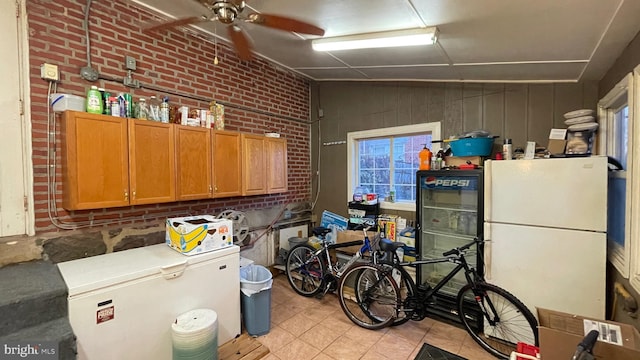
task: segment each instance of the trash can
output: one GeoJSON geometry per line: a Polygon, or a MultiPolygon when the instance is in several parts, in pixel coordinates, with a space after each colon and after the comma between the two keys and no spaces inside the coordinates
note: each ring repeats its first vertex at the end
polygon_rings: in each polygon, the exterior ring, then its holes
{"type": "Polygon", "coordinates": [[[258,336],[266,334],[270,331],[271,309],[271,302],[272,274],[266,267],[254,264],[240,269],[241,308],[245,328],[250,336],[258,336]]]}
{"type": "Polygon", "coordinates": [[[288,240],[289,244],[289,250],[294,249],[292,248],[300,244],[304,244],[308,242],[308,238],[292,237],[291,236],[288,240]]]}

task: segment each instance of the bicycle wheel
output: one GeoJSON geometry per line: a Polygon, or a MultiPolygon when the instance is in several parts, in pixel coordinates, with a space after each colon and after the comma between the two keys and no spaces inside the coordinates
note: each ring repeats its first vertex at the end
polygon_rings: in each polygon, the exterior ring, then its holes
{"type": "MultiPolygon", "coordinates": [[[[380,263],[380,265],[386,268],[398,286],[398,290],[400,298],[398,310],[395,320],[391,324],[391,326],[397,326],[405,323],[411,319],[404,310],[404,306],[405,301],[409,296],[413,296],[415,293],[415,284],[409,274],[401,266],[384,263],[380,263]]],[[[373,314],[366,313],[372,320],[381,321],[373,314]]],[[[363,292],[356,289],[355,294],[357,295],[363,292]]],[[[356,281],[356,286],[364,282],[356,281]]],[[[357,298],[357,302],[362,300],[357,298]]]]}
{"type": "Polygon", "coordinates": [[[313,255],[317,250],[308,244],[301,244],[291,249],[287,257],[286,264],[286,272],[288,281],[292,288],[299,294],[307,297],[311,297],[317,294],[322,288],[323,280],[325,272],[325,265],[320,256],[313,255]]]}
{"type": "Polygon", "coordinates": [[[400,295],[398,287],[389,272],[385,271],[382,266],[371,264],[358,264],[350,268],[342,275],[338,289],[338,293],[341,306],[344,312],[351,321],[364,328],[375,330],[391,325],[396,318],[400,302],[400,295]]]}
{"type": "Polygon", "coordinates": [[[488,352],[497,357],[508,360],[511,352],[516,351],[517,342],[524,342],[530,344],[538,345],[537,321],[534,316],[524,304],[513,295],[498,286],[486,283],[476,283],[475,285],[469,284],[463,287],[458,293],[457,302],[460,318],[466,329],[473,339],[488,352]]]}
{"type": "MultiPolygon", "coordinates": [[[[415,284],[413,280],[409,274],[402,267],[398,267],[395,269],[399,269],[401,276],[401,281],[402,282],[398,283],[399,289],[400,299],[402,307],[397,313],[397,317],[391,325],[392,326],[397,326],[405,323],[412,318],[405,312],[404,304],[406,299],[410,297],[414,297],[415,292],[415,284]]],[[[397,276],[393,276],[395,280],[397,276]]]]}

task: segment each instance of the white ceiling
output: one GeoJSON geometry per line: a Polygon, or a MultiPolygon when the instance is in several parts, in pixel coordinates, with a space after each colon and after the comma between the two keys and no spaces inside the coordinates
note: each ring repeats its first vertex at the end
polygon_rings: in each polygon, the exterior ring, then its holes
{"type": "MultiPolygon", "coordinates": [[[[356,80],[467,81],[490,82],[573,82],[583,80],[600,80],[640,29],[640,0],[249,0],[244,13],[257,12],[290,17],[313,24],[325,29],[325,37],[430,26],[438,26],[439,36],[437,45],[384,49],[347,50],[328,53],[312,51],[310,40],[317,37],[286,32],[248,23],[239,24],[252,39],[255,53],[314,80],[356,80]]],[[[167,19],[212,14],[195,0],[131,0],[148,7],[167,19]]],[[[226,31],[219,22],[207,22],[196,26],[212,38],[215,32],[225,41],[226,31]]]]}

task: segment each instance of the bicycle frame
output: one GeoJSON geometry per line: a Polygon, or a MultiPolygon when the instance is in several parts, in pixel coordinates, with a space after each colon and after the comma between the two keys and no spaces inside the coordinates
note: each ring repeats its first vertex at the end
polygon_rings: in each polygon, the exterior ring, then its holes
{"type": "MultiPolygon", "coordinates": [[[[411,266],[415,266],[448,262],[457,264],[455,268],[452,270],[433,287],[429,295],[433,294],[440,290],[443,287],[459,272],[464,269],[466,279],[468,284],[475,284],[476,281],[481,280],[478,275],[476,270],[468,264],[463,254],[461,253],[457,255],[426,260],[420,260],[409,262],[402,262],[398,261],[397,265],[402,267],[411,266]]],[[[397,254],[393,256],[397,259],[397,254]]]]}
{"type": "MultiPolygon", "coordinates": [[[[476,269],[468,264],[464,254],[468,248],[475,244],[479,245],[482,241],[475,240],[461,247],[445,252],[445,256],[438,258],[426,260],[420,260],[409,262],[403,262],[399,261],[399,257],[394,253],[392,254],[396,264],[401,267],[450,262],[458,265],[453,269],[423,296],[425,301],[441,289],[457,274],[464,269],[465,277],[468,284],[472,285],[475,293],[475,284],[479,281],[485,281],[482,277],[478,275],[476,269]]],[[[491,314],[496,314],[496,310],[492,302],[489,299],[488,303],[490,310],[486,309],[482,303],[476,300],[483,309],[482,313],[485,319],[492,324],[500,320],[496,317],[491,317],[491,314]]],[[[475,294],[477,296],[482,294],[475,294]]]]}
{"type": "Polygon", "coordinates": [[[336,278],[340,278],[343,273],[352,265],[360,259],[368,252],[372,252],[371,242],[367,234],[368,228],[363,229],[364,237],[364,242],[360,249],[342,266],[337,269],[330,260],[329,250],[352,246],[355,242],[339,243],[328,243],[323,240],[321,248],[312,254],[316,257],[323,253],[327,261],[329,273],[334,275],[336,278]]]}

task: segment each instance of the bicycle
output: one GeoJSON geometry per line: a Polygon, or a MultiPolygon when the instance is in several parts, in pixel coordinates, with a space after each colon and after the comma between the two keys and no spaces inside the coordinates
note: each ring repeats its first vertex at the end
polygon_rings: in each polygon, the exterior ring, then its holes
{"type": "Polygon", "coordinates": [[[387,261],[376,264],[357,264],[348,269],[342,276],[338,285],[338,295],[342,309],[351,321],[364,328],[375,330],[391,325],[399,318],[410,319],[418,321],[424,319],[435,294],[460,271],[464,271],[467,284],[459,290],[456,301],[458,315],[466,330],[481,347],[496,357],[508,359],[511,352],[515,351],[517,342],[523,342],[538,345],[537,320],[528,308],[511,293],[495,285],[487,283],[465,259],[465,254],[470,247],[485,242],[476,238],[470,243],[447,251],[439,258],[402,263],[394,251],[405,244],[381,240],[380,249],[391,255],[392,261],[387,261]],[[449,262],[457,265],[432,288],[427,284],[417,286],[404,267],[449,262]],[[403,285],[412,289],[406,292],[402,291],[403,285]],[[402,281],[400,288],[398,279],[402,281]]]}
{"type": "MultiPolygon", "coordinates": [[[[306,243],[297,245],[289,251],[285,264],[285,269],[289,283],[293,289],[297,293],[303,296],[310,297],[316,296],[322,291],[324,296],[327,292],[335,290],[337,284],[337,280],[346,269],[368,253],[372,252],[372,242],[368,239],[367,231],[370,227],[363,228],[364,240],[360,240],[341,243],[331,243],[325,240],[325,236],[332,230],[324,227],[317,227],[312,229],[312,233],[320,239],[320,248],[316,248],[306,243]],[[349,259],[347,263],[341,266],[336,262],[331,262],[330,250],[348,247],[361,244],[363,246],[349,259]]],[[[373,240],[377,243],[379,241],[377,238],[373,240]]]]}
{"type": "MultiPolygon", "coordinates": [[[[326,293],[335,291],[340,278],[347,269],[357,262],[366,259],[373,264],[385,260],[387,255],[380,251],[379,245],[381,238],[381,233],[376,233],[374,239],[370,240],[367,232],[375,223],[363,223],[363,239],[344,243],[328,243],[324,237],[332,230],[322,227],[312,228],[312,233],[322,240],[319,250],[307,243],[298,245],[292,248],[288,254],[285,264],[285,269],[288,281],[295,292],[303,296],[310,297],[316,296],[323,297],[326,293]],[[331,261],[330,250],[347,247],[356,245],[363,245],[343,266],[331,261]]],[[[405,296],[413,295],[413,288],[405,279],[399,284],[405,296]]],[[[406,322],[410,319],[401,315],[391,324],[395,326],[406,322]]]]}

